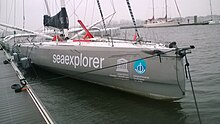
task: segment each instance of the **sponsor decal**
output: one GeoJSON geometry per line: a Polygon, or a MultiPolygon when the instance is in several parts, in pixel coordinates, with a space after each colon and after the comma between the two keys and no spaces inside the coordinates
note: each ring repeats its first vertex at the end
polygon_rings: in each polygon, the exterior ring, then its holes
{"type": "Polygon", "coordinates": [[[121,58],[117,60],[117,63],[118,65],[116,69],[117,72],[126,72],[127,73],[128,72],[127,63],[129,61],[123,58],[121,58]],[[126,64],[121,64],[124,63],[126,64]]]}
{"type": "Polygon", "coordinates": [[[138,82],[142,82],[146,80],[149,80],[149,77],[144,76],[140,75],[133,75],[133,79],[138,82]]]}
{"type": "Polygon", "coordinates": [[[79,56],[66,55],[58,54],[53,54],[52,59],[53,57],[53,63],[58,64],[67,65],[71,65],[75,68],[79,67],[92,68],[102,68],[103,66],[103,62],[105,59],[106,58],[92,57],[83,56],[82,52],[81,54],[80,52],[79,56]]]}
{"type": "Polygon", "coordinates": [[[134,69],[136,73],[140,74],[144,74],[146,72],[147,66],[146,62],[143,60],[139,60],[135,62],[134,65],[134,69]]]}
{"type": "Polygon", "coordinates": [[[126,80],[129,80],[129,75],[128,71],[129,73],[128,69],[128,65],[127,62],[129,61],[123,58],[119,58],[121,59],[117,59],[117,61],[116,74],[110,74],[109,76],[115,79],[120,80],[124,80],[122,81],[126,80]]]}

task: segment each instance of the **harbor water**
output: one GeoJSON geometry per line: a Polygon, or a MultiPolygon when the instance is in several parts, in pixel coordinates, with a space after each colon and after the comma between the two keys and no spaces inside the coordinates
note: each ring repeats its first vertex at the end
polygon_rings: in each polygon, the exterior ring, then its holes
{"type": "MultiPolygon", "coordinates": [[[[26,72],[25,76],[28,80],[37,94],[57,123],[62,124],[74,123],[75,124],[94,124],[92,123],[100,124],[111,123],[130,124],[198,124],[199,122],[189,81],[186,84],[186,97],[180,100],[171,102],[159,101],[150,99],[102,86],[65,77],[45,70],[34,65],[30,70],[26,72]]],[[[220,121],[220,44],[220,25],[203,25],[199,26],[189,26],[165,28],[143,29],[138,30],[142,33],[145,32],[144,37],[160,42],[176,41],[178,46],[186,46],[193,45],[196,47],[188,57],[190,65],[191,74],[195,91],[202,122],[204,124],[218,124],[220,121]]]]}

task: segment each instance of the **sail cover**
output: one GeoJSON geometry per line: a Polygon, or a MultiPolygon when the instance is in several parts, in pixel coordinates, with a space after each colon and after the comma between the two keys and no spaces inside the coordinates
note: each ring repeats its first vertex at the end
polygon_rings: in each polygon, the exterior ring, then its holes
{"type": "Polygon", "coordinates": [[[61,8],[61,11],[54,16],[51,17],[47,15],[44,15],[44,26],[49,26],[54,27],[60,29],[68,29],[69,27],[69,22],[67,13],[65,8],[61,8]]]}

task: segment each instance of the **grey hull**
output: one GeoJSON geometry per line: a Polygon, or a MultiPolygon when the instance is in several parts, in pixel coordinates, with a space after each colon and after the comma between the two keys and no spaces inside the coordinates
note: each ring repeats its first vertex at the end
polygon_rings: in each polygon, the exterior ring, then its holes
{"type": "Polygon", "coordinates": [[[104,47],[96,47],[74,46],[51,46],[31,45],[29,46],[18,46],[17,49],[20,56],[26,56],[31,59],[31,62],[40,66],[43,66],[58,73],[66,75],[78,79],[114,88],[129,92],[140,95],[150,97],[155,99],[168,100],[173,100],[180,99],[184,97],[185,89],[185,79],[184,72],[183,59],[175,55],[175,50],[171,53],[163,55],[159,58],[158,56],[154,57],[145,50],[143,49],[128,48],[104,47]],[[147,59],[138,60],[141,58],[145,58],[147,59]]]}

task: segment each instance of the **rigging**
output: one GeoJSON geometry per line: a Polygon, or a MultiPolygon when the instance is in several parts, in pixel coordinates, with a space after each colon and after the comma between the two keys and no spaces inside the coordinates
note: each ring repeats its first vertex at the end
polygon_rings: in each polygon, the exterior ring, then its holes
{"type": "Polygon", "coordinates": [[[137,34],[138,38],[140,38],[140,36],[138,32],[136,23],[132,10],[132,8],[131,8],[129,0],[126,0],[127,4],[130,14],[131,17],[134,25],[136,34],[137,34]]]}

